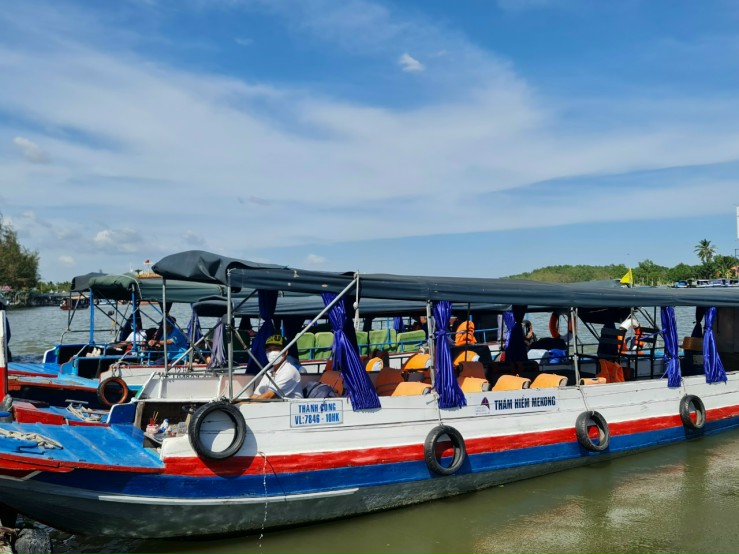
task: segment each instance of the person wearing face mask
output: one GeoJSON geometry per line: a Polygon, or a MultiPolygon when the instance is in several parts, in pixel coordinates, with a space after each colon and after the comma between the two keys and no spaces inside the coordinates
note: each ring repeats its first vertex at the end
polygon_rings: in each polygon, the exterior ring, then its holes
{"type": "Polygon", "coordinates": [[[280,335],[273,335],[266,340],[265,347],[268,362],[274,362],[268,372],[272,380],[265,374],[256,389],[255,393],[251,398],[260,399],[278,398],[277,387],[285,398],[303,398],[300,372],[287,359],[286,353],[280,355],[285,343],[284,337],[280,335]]]}

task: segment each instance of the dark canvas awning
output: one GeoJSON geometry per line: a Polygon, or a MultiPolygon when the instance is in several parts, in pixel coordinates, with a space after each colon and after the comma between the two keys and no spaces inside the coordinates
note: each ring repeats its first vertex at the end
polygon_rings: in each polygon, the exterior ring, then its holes
{"type": "MultiPolygon", "coordinates": [[[[502,306],[523,305],[542,308],[680,306],[739,306],[739,287],[695,289],[679,289],[646,287],[624,288],[614,284],[590,283],[561,284],[509,279],[502,279],[412,276],[384,274],[359,274],[360,297],[421,302],[439,300],[475,304],[490,304],[502,306]]],[[[179,276],[192,275],[196,278],[243,288],[289,291],[294,293],[315,294],[326,292],[340,292],[348,286],[354,277],[354,272],[340,273],[305,270],[236,260],[198,251],[169,256],[167,264],[158,263],[153,267],[178,268],[170,274],[179,276]],[[187,263],[193,263],[198,267],[188,268],[187,263]],[[230,270],[228,283],[226,270],[230,270]],[[202,270],[204,263],[208,270],[202,270]]]]}
{"type": "MultiPolygon", "coordinates": [[[[137,278],[131,275],[104,275],[90,279],[89,286],[95,296],[113,300],[131,300],[134,293],[136,300],[162,301],[162,278],[158,277],[137,278]]],[[[192,281],[168,280],[166,292],[167,302],[174,302],[191,303],[207,296],[218,296],[225,295],[226,287],[216,284],[200,283],[192,281]]]]}
{"type": "Polygon", "coordinates": [[[87,274],[73,277],[71,283],[71,292],[87,292],[90,288],[89,284],[91,279],[105,275],[104,273],[98,272],[92,272],[87,274]]]}
{"type": "Polygon", "coordinates": [[[177,279],[205,283],[227,284],[227,270],[238,268],[247,269],[285,268],[279,265],[264,264],[222,256],[205,251],[193,250],[167,256],[152,266],[152,270],[166,279],[177,279]]]}

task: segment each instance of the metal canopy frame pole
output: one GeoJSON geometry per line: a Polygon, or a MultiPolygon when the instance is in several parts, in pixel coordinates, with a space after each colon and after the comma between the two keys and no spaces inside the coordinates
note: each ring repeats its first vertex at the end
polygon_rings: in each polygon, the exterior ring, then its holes
{"type": "Polygon", "coordinates": [[[433,369],[430,373],[432,387],[435,387],[435,379],[436,369],[435,355],[434,338],[436,323],[432,315],[432,302],[427,299],[426,308],[426,313],[428,334],[427,345],[428,343],[430,361],[433,369]]]}
{"type": "Polygon", "coordinates": [[[227,272],[227,314],[226,312],[227,320],[225,330],[227,338],[228,364],[228,376],[229,374],[228,387],[229,401],[233,401],[233,340],[232,333],[233,329],[232,322],[231,291],[231,268],[227,272]]]}
{"type": "MultiPolygon", "coordinates": [[[[132,319],[133,343],[133,351],[138,355],[140,348],[138,338],[138,333],[139,331],[143,332],[143,330],[139,330],[136,323],[138,310],[138,304],[136,301],[136,297],[135,290],[132,290],[131,293],[132,319]]],[[[124,337],[123,340],[124,340],[128,337],[124,337]]],[[[117,324],[117,317],[116,322],[117,324]]],[[[143,327],[143,320],[142,325],[143,327]]]]}
{"type": "MultiPolygon", "coordinates": [[[[335,299],[322,309],[320,313],[313,318],[305,328],[298,333],[280,352],[278,357],[287,352],[298,340],[302,336],[320,319],[342,299],[354,286],[358,286],[359,282],[359,273],[357,273],[349,284],[337,295],[335,299]]],[[[262,377],[274,364],[270,362],[265,366],[234,396],[233,400],[238,399],[257,379],[262,377]]]]}
{"type": "Polygon", "coordinates": [[[164,364],[165,374],[168,370],[168,363],[167,340],[167,322],[168,317],[166,297],[166,278],[162,277],[162,293],[163,315],[162,324],[164,364]]]}
{"type": "Polygon", "coordinates": [[[0,309],[0,403],[2,403],[8,393],[9,388],[8,381],[8,366],[6,357],[7,347],[5,332],[6,326],[6,313],[4,309],[0,309]]]}
{"type": "Polygon", "coordinates": [[[90,304],[89,309],[90,319],[89,323],[90,327],[89,332],[89,343],[94,345],[95,317],[95,313],[94,294],[91,288],[89,294],[89,302],[90,304]]]}
{"type": "Polygon", "coordinates": [[[577,340],[578,336],[577,329],[577,319],[578,315],[577,308],[570,308],[570,319],[572,322],[572,327],[573,337],[575,345],[573,357],[573,361],[576,381],[575,385],[579,387],[580,385],[580,378],[579,357],[577,347],[577,340]]]}

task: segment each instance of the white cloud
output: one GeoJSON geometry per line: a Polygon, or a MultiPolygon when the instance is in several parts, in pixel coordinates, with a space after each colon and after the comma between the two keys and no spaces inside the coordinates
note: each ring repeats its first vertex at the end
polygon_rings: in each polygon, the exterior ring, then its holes
{"type": "Polygon", "coordinates": [[[112,232],[109,230],[102,230],[97,233],[93,240],[98,245],[102,247],[114,246],[114,240],[112,236],[112,232]]]}
{"type": "Polygon", "coordinates": [[[26,138],[17,135],[13,140],[13,142],[20,150],[25,159],[30,162],[36,164],[45,164],[50,162],[48,155],[34,142],[26,138]]]}
{"type": "Polygon", "coordinates": [[[322,256],[314,254],[309,254],[304,261],[305,266],[309,268],[313,268],[322,266],[326,263],[326,258],[322,256]]]}
{"type": "Polygon", "coordinates": [[[93,239],[93,243],[100,249],[121,253],[143,253],[142,248],[143,241],[138,231],[128,228],[121,229],[104,229],[97,232],[93,239]]]}
{"type": "MultiPolygon", "coordinates": [[[[662,91],[657,101],[608,98],[590,110],[613,117],[574,127],[568,118],[587,103],[575,98],[569,106],[529,86],[509,64],[475,47],[455,33],[417,22],[398,21],[381,5],[362,13],[365,3],[348,2],[330,11],[306,13],[308,3],[299,3],[301,30],[387,61],[394,52],[441,52],[425,79],[438,79],[440,95],[420,104],[404,102],[389,107],[315,93],[306,87],[264,84],[165,64],[131,52],[111,50],[110,43],[78,38],[73,17],[58,26],[32,16],[18,23],[20,30],[31,28],[55,48],[44,50],[37,44],[0,45],[0,106],[15,115],[8,135],[30,142],[28,128],[17,122],[28,121],[46,134],[31,135],[54,154],[54,164],[32,165],[0,156],[0,183],[4,216],[15,219],[32,249],[40,249],[43,261],[57,259],[74,241],[77,267],[125,271],[131,253],[152,258],[195,247],[241,257],[282,246],[540,227],[599,220],[606,206],[611,221],[655,217],[654,204],[662,214],[676,217],[716,213],[737,200],[728,181],[702,178],[674,179],[673,189],[628,191],[626,186],[596,189],[586,177],[723,162],[737,159],[739,136],[734,117],[736,100],[666,97],[662,91]],[[538,182],[577,179],[576,184],[545,197],[538,182]],[[711,189],[696,202],[694,191],[702,185],[711,189]],[[18,217],[32,208],[35,218],[18,217]]],[[[87,18],[85,28],[99,27],[97,36],[116,32],[87,18]]],[[[304,263],[325,264],[320,255],[304,263]]]]}
{"type": "Polygon", "coordinates": [[[242,37],[238,37],[234,39],[235,43],[241,46],[247,47],[250,46],[254,43],[254,40],[250,38],[242,37]]]}
{"type": "Polygon", "coordinates": [[[408,53],[404,53],[399,58],[398,62],[401,67],[403,71],[410,72],[421,72],[425,70],[425,66],[421,62],[414,58],[408,53]]]}
{"type": "Polygon", "coordinates": [[[63,265],[67,267],[71,267],[75,265],[76,264],[75,260],[72,256],[66,255],[62,255],[58,257],[58,262],[63,265]]]}

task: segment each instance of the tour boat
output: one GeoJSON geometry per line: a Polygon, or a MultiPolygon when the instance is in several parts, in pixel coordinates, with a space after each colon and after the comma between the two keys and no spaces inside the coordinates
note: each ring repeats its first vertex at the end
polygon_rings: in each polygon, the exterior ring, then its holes
{"type": "MultiPolygon", "coordinates": [[[[739,344],[739,293],[734,289],[677,289],[593,287],[508,280],[318,272],[259,264],[192,250],[163,258],[152,268],[164,278],[226,285],[227,332],[233,331],[231,293],[241,288],[257,289],[264,320],[272,319],[280,290],[320,295],[324,306],[311,322],[328,314],[334,334],[331,370],[302,376],[307,391],[315,380],[327,385],[322,395],[261,401],[249,399],[255,385],[270,368],[263,351],[270,325],[264,324],[251,344],[258,374],[237,374],[231,363],[224,373],[154,372],[133,401],[113,407],[104,423],[84,425],[34,419],[32,409],[22,405],[20,422],[11,409],[0,425],[0,499],[9,507],[53,527],[76,533],[147,538],[259,532],[265,529],[317,522],[422,502],[579,466],[731,429],[739,426],[739,377],[735,344],[739,344]],[[648,356],[645,346],[631,352],[622,351],[623,333],[608,334],[618,348],[600,352],[600,372],[592,377],[581,372],[582,353],[575,347],[567,366],[534,366],[526,360],[522,323],[526,311],[565,312],[574,323],[585,312],[608,323],[616,315],[645,305],[660,308],[665,356],[657,374],[626,370],[639,358],[648,356]],[[425,303],[430,340],[421,354],[432,363],[370,371],[360,360],[352,318],[362,311],[362,300],[375,298],[425,303]],[[453,367],[448,329],[451,303],[496,305],[512,319],[504,361],[481,366],[466,362],[453,367]],[[684,343],[691,360],[680,360],[674,306],[696,306],[705,310],[705,330],[684,343]]],[[[299,334],[284,346],[283,353],[299,340],[299,334]]],[[[575,345],[579,327],[572,324],[575,345]]]]}

